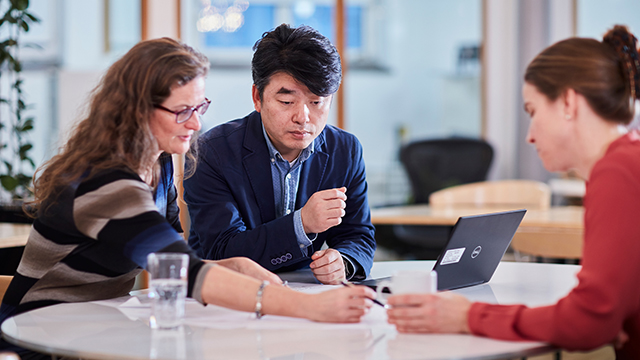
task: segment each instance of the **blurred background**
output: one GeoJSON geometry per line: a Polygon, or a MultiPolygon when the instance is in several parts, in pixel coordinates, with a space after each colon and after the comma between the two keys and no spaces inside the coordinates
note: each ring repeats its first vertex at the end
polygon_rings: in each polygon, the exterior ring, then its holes
{"type": "MultiPolygon", "coordinates": [[[[528,124],[520,94],[523,69],[536,53],[557,40],[575,35],[598,38],[615,23],[628,24],[632,30],[640,29],[640,3],[636,0],[412,0],[345,0],[346,72],[344,80],[344,128],[358,137],[363,144],[368,176],[370,202],[372,207],[411,202],[410,186],[398,156],[400,146],[415,140],[456,136],[483,138],[493,146],[494,158],[489,174],[489,179],[531,179],[545,181],[558,176],[547,173],[542,167],[534,151],[524,140],[528,124]]],[[[55,153],[72,126],[84,113],[89,93],[107,67],[141,39],[141,0],[30,0],[30,11],[40,19],[20,41],[40,47],[21,49],[25,95],[34,124],[30,137],[33,146],[32,157],[37,166],[55,153]]],[[[335,0],[180,0],[178,11],[167,7],[160,16],[177,16],[182,40],[203,52],[211,59],[212,67],[207,82],[207,94],[213,105],[203,119],[203,131],[223,122],[244,116],[252,111],[250,63],[253,45],[262,33],[282,23],[311,25],[330,38],[335,39],[335,0]]],[[[336,124],[335,107],[329,123],[336,124]]]]}

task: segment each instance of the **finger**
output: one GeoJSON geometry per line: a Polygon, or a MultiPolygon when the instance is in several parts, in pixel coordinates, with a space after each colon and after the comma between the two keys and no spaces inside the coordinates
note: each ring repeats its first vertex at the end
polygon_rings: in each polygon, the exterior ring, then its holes
{"type": "Polygon", "coordinates": [[[373,302],[369,298],[363,297],[353,297],[355,298],[351,298],[349,302],[349,306],[352,308],[363,309],[367,309],[373,306],[373,302]]]}
{"type": "Polygon", "coordinates": [[[376,298],[377,293],[370,288],[366,286],[359,285],[355,285],[348,288],[349,292],[349,295],[354,298],[372,299],[370,300],[372,300],[376,298]]]}
{"type": "Polygon", "coordinates": [[[402,321],[406,319],[416,319],[424,317],[424,309],[417,307],[403,307],[399,308],[392,308],[387,310],[388,317],[395,319],[397,321],[402,321]]]}
{"type": "Polygon", "coordinates": [[[335,209],[330,209],[325,212],[326,219],[329,220],[336,220],[339,218],[343,218],[346,213],[344,209],[340,208],[333,208],[335,209]]]}
{"type": "Polygon", "coordinates": [[[429,319],[425,318],[421,319],[403,319],[395,322],[395,326],[411,330],[419,330],[423,332],[427,332],[427,331],[431,332],[436,331],[437,327],[429,323],[429,319]]]}
{"type": "Polygon", "coordinates": [[[313,254],[312,254],[311,258],[314,260],[316,260],[324,256],[326,250],[320,250],[318,251],[317,251],[313,254]]]}
{"type": "Polygon", "coordinates": [[[429,294],[403,294],[401,295],[393,295],[388,298],[388,304],[392,306],[419,306],[425,303],[433,301],[435,299],[435,295],[429,294]]]}
{"type": "Polygon", "coordinates": [[[315,276],[317,280],[324,284],[327,284],[336,285],[340,284],[345,277],[345,274],[343,270],[339,270],[329,273],[318,273],[314,272],[314,276],[315,276]]]}
{"type": "Polygon", "coordinates": [[[325,210],[341,209],[345,209],[346,207],[346,203],[344,200],[340,199],[330,199],[332,200],[327,200],[325,204],[325,210]]]}
{"type": "Polygon", "coordinates": [[[314,261],[310,264],[310,268],[314,269],[315,268],[321,267],[341,259],[341,255],[337,250],[333,249],[326,249],[324,250],[317,251],[311,256],[314,261]]]}
{"type": "Polygon", "coordinates": [[[337,261],[335,261],[330,263],[322,265],[323,266],[318,266],[311,268],[313,273],[316,275],[327,275],[336,272],[340,271],[344,271],[344,267],[342,263],[337,261]]]}
{"type": "MultiPolygon", "coordinates": [[[[319,191],[314,194],[325,200],[335,199],[339,199],[346,200],[346,195],[344,191],[340,191],[339,189],[329,189],[327,190],[319,191]]],[[[345,190],[346,192],[346,187],[345,190]]]]}
{"type": "Polygon", "coordinates": [[[264,280],[266,280],[273,284],[279,284],[279,285],[283,284],[283,282],[281,278],[277,275],[271,272],[267,271],[265,278],[267,278],[264,280]]]}

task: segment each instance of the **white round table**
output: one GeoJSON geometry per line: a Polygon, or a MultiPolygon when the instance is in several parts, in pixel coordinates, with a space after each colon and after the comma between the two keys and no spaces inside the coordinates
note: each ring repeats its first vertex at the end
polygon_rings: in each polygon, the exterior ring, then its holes
{"type": "MultiPolygon", "coordinates": [[[[304,320],[265,316],[262,320],[251,319],[252,315],[228,310],[213,306],[204,307],[194,302],[188,303],[185,324],[180,330],[168,331],[151,330],[148,325],[148,308],[122,308],[125,299],[116,299],[109,302],[63,304],[38,309],[10,318],[2,324],[3,335],[6,340],[23,347],[46,353],[92,359],[267,359],[275,358],[296,359],[492,359],[516,358],[554,351],[548,344],[534,342],[508,342],[468,335],[414,335],[400,334],[386,322],[384,310],[376,305],[360,324],[321,324],[304,320]]],[[[523,303],[533,306],[550,304],[567,294],[576,283],[575,274],[580,270],[580,266],[568,265],[502,262],[489,283],[455,291],[475,300],[504,304],[523,303]]],[[[390,276],[394,271],[406,269],[431,269],[434,261],[404,261],[400,262],[376,262],[372,270],[372,278],[390,276]]]]}

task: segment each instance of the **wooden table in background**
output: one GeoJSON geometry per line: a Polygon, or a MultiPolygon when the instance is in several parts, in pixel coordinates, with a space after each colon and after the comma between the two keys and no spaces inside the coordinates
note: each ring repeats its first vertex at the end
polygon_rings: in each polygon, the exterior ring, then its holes
{"type": "Polygon", "coordinates": [[[0,248],[7,248],[25,246],[29,235],[30,231],[32,225],[28,224],[10,223],[0,223],[0,248]]]}
{"type": "MultiPolygon", "coordinates": [[[[583,224],[584,208],[577,206],[561,206],[550,208],[546,210],[528,210],[512,242],[512,247],[519,251],[538,256],[571,259],[577,259],[581,258],[583,242],[583,224]]],[[[405,206],[378,208],[371,209],[372,223],[376,225],[446,225],[453,226],[460,216],[476,215],[509,210],[513,210],[516,208],[492,207],[452,207],[432,208],[427,205],[411,205],[405,206]]]]}

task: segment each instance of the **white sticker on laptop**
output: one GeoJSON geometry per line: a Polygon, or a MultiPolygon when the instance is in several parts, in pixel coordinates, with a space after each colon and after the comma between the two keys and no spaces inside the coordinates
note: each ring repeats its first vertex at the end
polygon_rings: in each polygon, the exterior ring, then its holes
{"type": "Polygon", "coordinates": [[[440,263],[440,265],[445,265],[454,263],[458,263],[461,259],[464,253],[466,248],[462,248],[450,249],[446,251],[440,263]]]}

